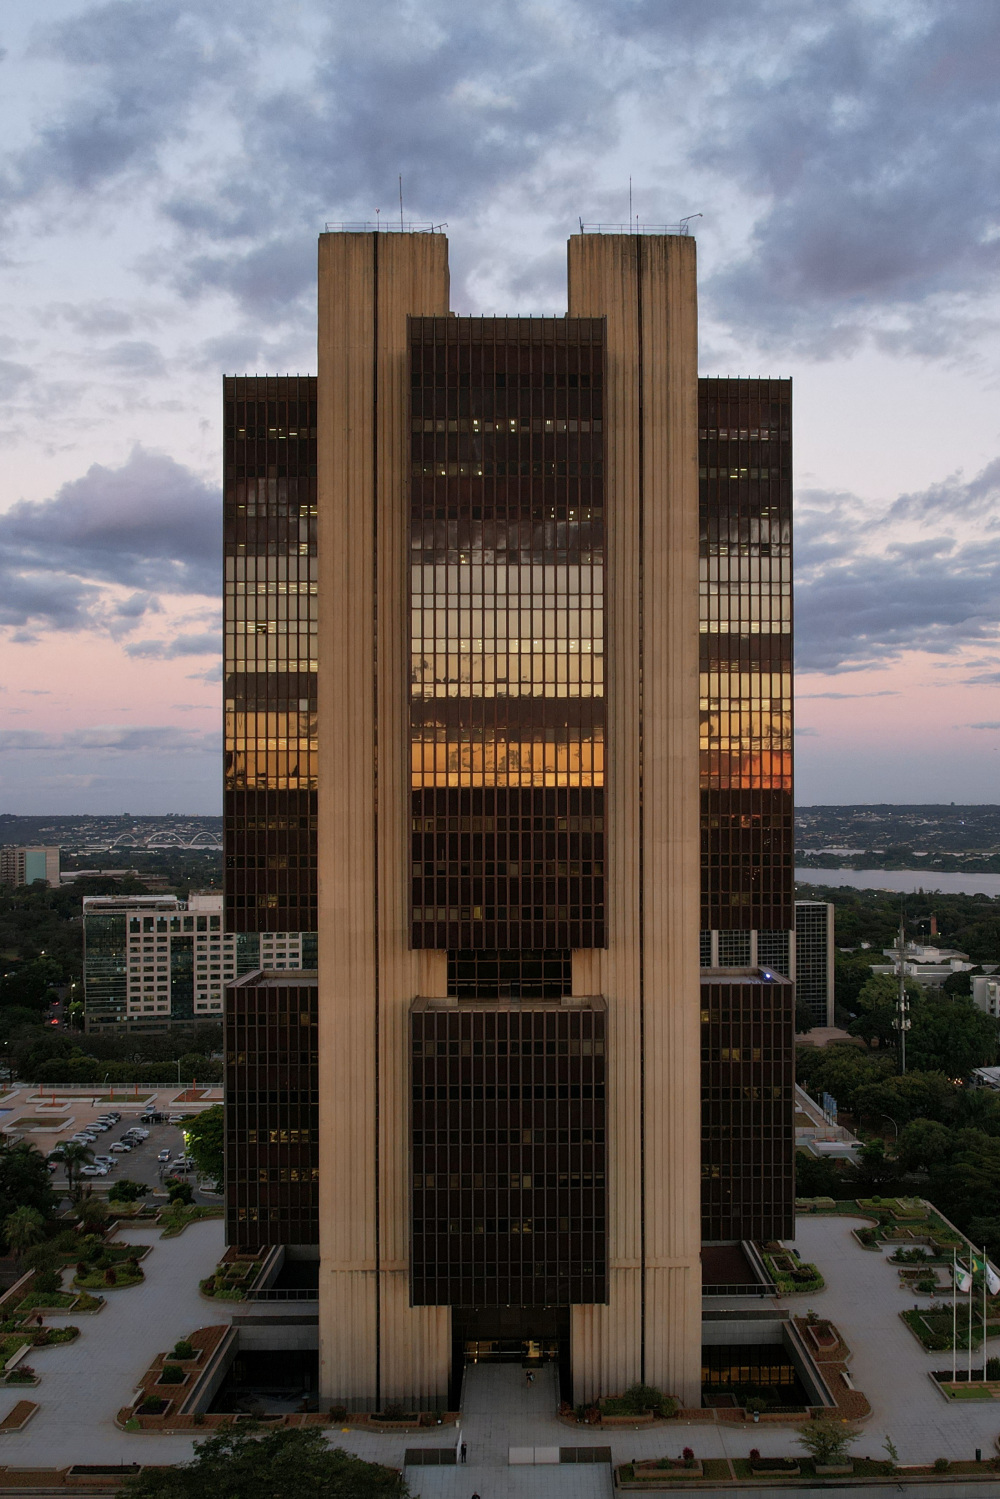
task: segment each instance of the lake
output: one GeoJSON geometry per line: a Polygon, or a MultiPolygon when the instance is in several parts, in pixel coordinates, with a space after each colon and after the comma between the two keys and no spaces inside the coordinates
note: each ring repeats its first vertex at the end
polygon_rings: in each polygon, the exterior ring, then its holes
{"type": "Polygon", "coordinates": [[[875,869],[795,869],[796,884],[806,883],[910,893],[920,890],[1000,896],[1000,874],[982,873],[937,872],[932,870],[894,871],[875,869]]]}

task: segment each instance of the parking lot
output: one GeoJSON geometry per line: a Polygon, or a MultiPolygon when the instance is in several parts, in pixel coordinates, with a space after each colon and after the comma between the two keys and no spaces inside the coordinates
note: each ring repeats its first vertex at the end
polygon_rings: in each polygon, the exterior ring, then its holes
{"type": "MultiPolygon", "coordinates": [[[[198,1098],[178,1101],[178,1089],[152,1089],[113,1103],[88,1090],[37,1089],[23,1085],[6,1092],[0,1104],[0,1123],[8,1138],[27,1140],[47,1156],[60,1144],[89,1129],[102,1114],[119,1113],[122,1117],[108,1129],[97,1133],[95,1141],[86,1143],[95,1156],[109,1155],[115,1163],[106,1175],[85,1176],[84,1182],[103,1195],[115,1180],[127,1177],[153,1189],[162,1188],[163,1177],[170,1173],[170,1163],[184,1154],[183,1132],[176,1124],[141,1124],[141,1115],[149,1110],[166,1116],[195,1114],[221,1101],[221,1088],[198,1090],[198,1098]],[[111,1151],[111,1145],[119,1143],[132,1125],[148,1130],[148,1137],[127,1152],[111,1151]],[[162,1151],[169,1151],[169,1160],[163,1163],[157,1159],[162,1151]]],[[[217,1194],[198,1190],[196,1171],[182,1174],[196,1192],[196,1201],[219,1202],[217,1194]]],[[[58,1166],[52,1177],[55,1188],[66,1188],[65,1171],[58,1166]]]]}
{"type": "MultiPolygon", "coordinates": [[[[159,1186],[165,1175],[170,1174],[169,1163],[184,1154],[184,1143],[182,1131],[177,1125],[141,1125],[149,1131],[148,1138],[135,1145],[128,1152],[112,1152],[110,1147],[120,1141],[135,1121],[124,1119],[104,1133],[98,1134],[96,1141],[88,1146],[95,1155],[110,1155],[115,1164],[106,1176],[85,1178],[97,1186],[109,1187],[116,1179],[125,1178],[140,1182],[152,1188],[159,1186]],[[170,1150],[169,1162],[158,1161],[159,1152],[170,1150]]],[[[65,1184],[65,1172],[59,1167],[52,1179],[57,1187],[65,1184]]],[[[196,1187],[197,1174],[192,1171],[182,1174],[196,1187]]]]}

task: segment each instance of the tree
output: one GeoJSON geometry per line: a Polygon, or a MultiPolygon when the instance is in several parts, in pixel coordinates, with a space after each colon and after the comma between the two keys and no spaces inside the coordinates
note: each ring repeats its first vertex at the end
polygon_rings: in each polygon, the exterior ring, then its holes
{"type": "Polygon", "coordinates": [[[272,1499],[286,1495],[314,1496],[318,1499],[404,1499],[410,1492],[404,1480],[395,1470],[359,1459],[340,1448],[329,1449],[321,1430],[280,1428],[261,1431],[251,1423],[225,1425],[196,1448],[192,1462],[173,1468],[150,1468],[126,1480],[119,1492],[123,1499],[272,1499]]]}
{"type": "Polygon", "coordinates": [[[909,1072],[905,1075],[891,1076],[859,1088],[855,1096],[855,1112],[879,1129],[887,1117],[899,1128],[916,1118],[947,1120],[953,1114],[958,1090],[953,1082],[941,1072],[909,1072]]]}
{"type": "Polygon", "coordinates": [[[827,1417],[809,1421],[800,1430],[797,1440],[811,1455],[815,1463],[821,1465],[834,1465],[845,1464],[850,1460],[849,1449],[860,1434],[857,1429],[849,1425],[846,1421],[827,1417]]]}
{"type": "Polygon", "coordinates": [[[800,1197],[813,1197],[824,1196],[836,1198],[847,1198],[853,1195],[854,1187],[849,1183],[832,1160],[814,1157],[801,1150],[797,1150],[795,1158],[796,1180],[796,1195],[800,1197]]]}
{"type": "MultiPolygon", "coordinates": [[[[898,978],[888,974],[872,974],[859,991],[856,1000],[857,1017],[848,1027],[851,1034],[859,1036],[872,1045],[876,1042],[885,1048],[896,1044],[897,1034],[894,1024],[898,997],[898,978]]],[[[905,984],[907,996],[910,1000],[912,1014],[922,999],[923,991],[921,987],[909,981],[905,984]]]]}
{"type": "Polygon", "coordinates": [[[58,1154],[65,1165],[68,1186],[71,1196],[78,1199],[80,1192],[80,1173],[83,1166],[93,1162],[93,1151],[84,1142],[67,1141],[58,1148],[58,1154]]]}
{"type": "Polygon", "coordinates": [[[133,1202],[146,1195],[149,1189],[146,1185],[128,1178],[121,1178],[114,1183],[110,1189],[108,1195],[108,1201],[133,1202]]]}
{"type": "Polygon", "coordinates": [[[926,995],[920,1005],[912,1007],[912,1025],[907,1041],[907,1061],[916,1070],[941,1070],[954,1079],[965,1077],[977,1067],[991,1065],[997,1057],[997,1022],[974,1005],[970,998],[954,997],[934,993],[926,995]]]}
{"type": "Polygon", "coordinates": [[[817,1019],[810,1005],[802,999],[797,999],[795,1010],[795,1030],[797,1034],[807,1033],[817,1025],[817,1019]]]}
{"type": "Polygon", "coordinates": [[[917,1171],[930,1172],[932,1168],[950,1159],[954,1148],[955,1132],[943,1123],[925,1118],[918,1118],[908,1123],[899,1135],[896,1153],[901,1169],[907,1172],[917,1171]]]}
{"type": "Polygon", "coordinates": [[[849,1176],[857,1187],[866,1195],[890,1185],[898,1178],[899,1172],[896,1162],[887,1156],[885,1144],[881,1139],[874,1139],[864,1145],[857,1155],[856,1163],[849,1168],[849,1176]]]}
{"type": "Polygon", "coordinates": [[[28,1250],[45,1239],[45,1216],[34,1207],[22,1205],[9,1214],[3,1222],[3,1237],[10,1251],[19,1258],[28,1250]]]}
{"type": "Polygon", "coordinates": [[[36,1209],[45,1219],[54,1211],[55,1203],[46,1158],[31,1144],[22,1141],[12,1144],[0,1136],[0,1221],[4,1221],[20,1206],[36,1209]]]}
{"type": "Polygon", "coordinates": [[[845,954],[839,952],[835,955],[834,978],[836,1004],[841,1007],[850,1011],[856,1010],[858,995],[861,989],[872,977],[871,964],[874,954],[870,952],[845,954]]]}
{"type": "Polygon", "coordinates": [[[192,1156],[200,1173],[211,1177],[217,1182],[221,1182],[224,1174],[224,1110],[221,1104],[215,1105],[184,1121],[182,1127],[184,1131],[188,1153],[192,1156]]]}

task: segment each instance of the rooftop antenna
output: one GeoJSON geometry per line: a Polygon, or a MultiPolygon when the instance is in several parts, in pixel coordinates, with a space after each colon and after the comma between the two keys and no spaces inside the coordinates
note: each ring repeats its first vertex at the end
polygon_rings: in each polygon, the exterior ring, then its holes
{"type": "Polygon", "coordinates": [[[629,212],[630,234],[632,231],[632,178],[630,174],[629,181],[629,212]]]}
{"type": "Polygon", "coordinates": [[[703,213],[695,213],[684,217],[679,222],[679,227],[682,234],[689,234],[688,225],[693,219],[703,217],[703,213]]]}
{"type": "Polygon", "coordinates": [[[898,963],[898,988],[896,1004],[896,1015],[893,1021],[893,1026],[899,1032],[900,1054],[900,1066],[901,1076],[906,1074],[906,1032],[910,1029],[911,1023],[908,1012],[909,1007],[905,987],[904,957],[905,953],[905,936],[903,912],[903,903],[901,898],[900,920],[896,948],[898,963]]]}
{"type": "Polygon", "coordinates": [[[376,231],[379,232],[380,226],[380,209],[376,207],[376,231]]]}
{"type": "Polygon", "coordinates": [[[403,201],[402,178],[401,173],[399,176],[399,198],[400,220],[400,228],[402,232],[404,227],[403,214],[403,201]]]}

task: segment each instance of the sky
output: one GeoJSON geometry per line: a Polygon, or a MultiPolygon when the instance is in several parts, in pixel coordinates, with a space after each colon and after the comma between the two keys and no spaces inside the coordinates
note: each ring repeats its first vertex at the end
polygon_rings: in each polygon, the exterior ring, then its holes
{"type": "Polygon", "coordinates": [[[397,215],[400,174],[407,220],[448,224],[455,312],[565,312],[565,241],[579,223],[626,224],[630,205],[642,224],[671,224],[696,213],[702,374],[791,376],[795,382],[797,802],[996,802],[1000,752],[1000,209],[1000,9],[995,0],[823,0],[498,0],[477,7],[464,0],[197,0],[35,0],[5,7],[0,32],[0,498],[0,812],[218,812],[220,805],[220,375],[315,371],[315,239],[325,224],[397,215]]]}

